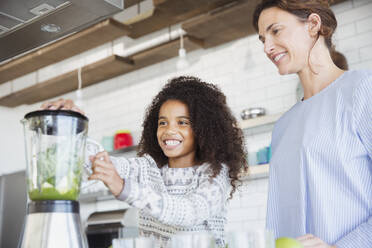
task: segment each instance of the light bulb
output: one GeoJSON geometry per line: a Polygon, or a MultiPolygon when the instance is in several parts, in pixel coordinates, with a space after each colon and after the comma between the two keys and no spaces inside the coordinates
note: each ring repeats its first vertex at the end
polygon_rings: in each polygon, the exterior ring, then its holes
{"type": "Polygon", "coordinates": [[[182,70],[188,67],[189,65],[189,63],[186,57],[186,50],[184,48],[180,48],[179,50],[179,54],[176,66],[178,70],[182,70]]]}

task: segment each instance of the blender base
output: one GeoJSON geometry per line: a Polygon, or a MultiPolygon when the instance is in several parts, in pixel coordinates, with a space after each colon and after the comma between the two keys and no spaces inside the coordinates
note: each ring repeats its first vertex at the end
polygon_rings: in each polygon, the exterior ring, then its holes
{"type": "Polygon", "coordinates": [[[76,201],[64,201],[58,200],[54,201],[50,200],[51,201],[33,201],[28,204],[27,214],[25,220],[23,236],[18,247],[23,248],[88,248],[88,243],[81,224],[79,213],[79,203],[76,201]]]}

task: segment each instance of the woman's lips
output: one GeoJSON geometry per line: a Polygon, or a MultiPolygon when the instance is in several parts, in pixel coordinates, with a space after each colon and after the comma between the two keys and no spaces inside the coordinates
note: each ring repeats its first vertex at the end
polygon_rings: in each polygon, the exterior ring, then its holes
{"type": "Polygon", "coordinates": [[[284,52],[277,54],[272,57],[272,61],[276,64],[278,64],[282,58],[286,56],[287,54],[287,52],[284,52]]]}

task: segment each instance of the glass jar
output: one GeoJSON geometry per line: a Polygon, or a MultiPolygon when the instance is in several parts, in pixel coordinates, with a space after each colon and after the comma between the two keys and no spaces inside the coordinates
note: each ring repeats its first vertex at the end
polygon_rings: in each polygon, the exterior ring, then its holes
{"type": "Polygon", "coordinates": [[[88,128],[88,118],[78,112],[63,110],[42,110],[28,113],[22,121],[24,128],[26,155],[26,175],[27,179],[28,195],[31,200],[78,200],[82,175],[85,157],[85,150],[88,128]]]}

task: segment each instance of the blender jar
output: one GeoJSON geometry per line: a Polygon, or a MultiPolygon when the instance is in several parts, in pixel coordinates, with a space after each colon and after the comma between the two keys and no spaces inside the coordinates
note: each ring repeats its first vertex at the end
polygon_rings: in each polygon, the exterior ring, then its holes
{"type": "Polygon", "coordinates": [[[88,128],[88,118],[78,112],[63,110],[42,110],[28,113],[22,121],[24,127],[27,169],[26,174],[27,179],[28,195],[31,200],[77,200],[79,196],[82,174],[85,156],[85,150],[88,128]]]}

